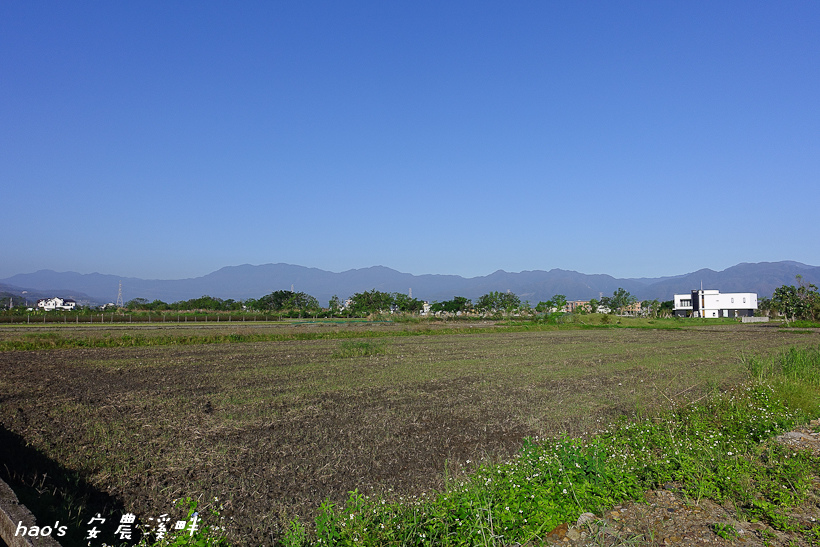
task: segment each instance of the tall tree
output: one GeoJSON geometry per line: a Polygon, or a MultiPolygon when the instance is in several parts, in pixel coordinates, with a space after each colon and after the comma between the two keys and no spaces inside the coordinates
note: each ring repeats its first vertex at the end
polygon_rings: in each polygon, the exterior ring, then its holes
{"type": "Polygon", "coordinates": [[[771,302],[779,311],[792,320],[799,319],[815,320],[820,317],[820,294],[818,294],[818,288],[813,283],[806,284],[803,280],[801,275],[796,275],[798,286],[791,285],[778,287],[774,292],[771,302]]]}
{"type": "Polygon", "coordinates": [[[472,302],[465,297],[457,296],[451,300],[440,302],[434,302],[431,306],[431,311],[436,312],[456,313],[460,312],[464,313],[469,311],[472,307],[472,302]]]}
{"type": "Polygon", "coordinates": [[[638,300],[625,289],[619,287],[613,294],[611,300],[612,308],[619,313],[623,313],[623,310],[635,304],[638,300]]]}
{"type": "Polygon", "coordinates": [[[475,307],[488,312],[503,311],[509,313],[521,306],[520,298],[512,292],[503,293],[494,291],[481,296],[476,302],[475,307]]]}
{"type": "Polygon", "coordinates": [[[135,298],[125,303],[125,307],[130,310],[142,310],[147,309],[150,304],[148,300],[144,298],[135,298]]]}
{"type": "Polygon", "coordinates": [[[309,310],[318,310],[320,307],[316,298],[303,292],[296,292],[285,290],[279,290],[262,297],[256,301],[256,307],[261,310],[277,311],[292,310],[308,311],[309,310]]]}
{"type": "Polygon", "coordinates": [[[651,317],[656,318],[660,309],[661,303],[656,299],[652,300],[645,300],[641,302],[641,308],[643,313],[651,317]]]}
{"type": "Polygon", "coordinates": [[[413,313],[421,311],[423,307],[423,301],[411,297],[402,293],[392,293],[393,304],[398,308],[399,311],[413,313]]]}
{"type": "Polygon", "coordinates": [[[362,293],[357,293],[350,297],[352,303],[350,307],[351,311],[354,315],[367,315],[374,313],[387,312],[395,302],[392,295],[388,293],[378,291],[374,289],[371,291],[366,291],[362,293]]]}
{"type": "Polygon", "coordinates": [[[535,310],[541,313],[556,313],[563,312],[567,304],[566,296],[561,294],[555,295],[549,300],[540,302],[536,305],[535,310]]]}

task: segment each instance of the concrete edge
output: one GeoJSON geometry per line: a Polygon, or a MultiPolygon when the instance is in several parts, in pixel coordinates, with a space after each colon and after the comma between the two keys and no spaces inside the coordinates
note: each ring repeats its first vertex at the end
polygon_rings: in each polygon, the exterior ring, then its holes
{"type": "MultiPolygon", "coordinates": [[[[37,526],[34,515],[25,506],[21,504],[13,491],[4,481],[0,480],[0,536],[8,547],[60,547],[60,544],[51,536],[44,537],[40,536],[32,537],[15,535],[20,523],[28,529],[33,526],[37,526]]],[[[56,533],[56,529],[52,534],[56,533]]]]}

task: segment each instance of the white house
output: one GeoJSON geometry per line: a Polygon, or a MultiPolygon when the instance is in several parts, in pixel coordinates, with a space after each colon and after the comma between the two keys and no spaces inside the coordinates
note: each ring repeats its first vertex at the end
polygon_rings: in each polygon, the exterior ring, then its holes
{"type": "Polygon", "coordinates": [[[74,309],[76,305],[75,301],[71,299],[63,299],[58,297],[54,297],[49,299],[40,299],[37,303],[37,307],[45,311],[62,310],[70,311],[74,309]]]}
{"type": "Polygon", "coordinates": [[[701,290],[694,290],[689,294],[674,294],[674,315],[681,317],[701,317],[708,318],[753,316],[758,304],[756,293],[726,293],[722,294],[717,290],[701,290]]]}

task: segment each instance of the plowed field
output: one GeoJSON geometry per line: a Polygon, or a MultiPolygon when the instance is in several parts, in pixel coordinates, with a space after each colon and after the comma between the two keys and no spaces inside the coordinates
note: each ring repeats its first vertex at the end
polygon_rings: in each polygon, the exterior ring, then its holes
{"type": "MultiPolygon", "coordinates": [[[[819,333],[796,334],[768,326],[737,326],[672,330],[628,329],[567,330],[400,336],[401,326],[379,326],[388,336],[367,340],[375,350],[372,355],[346,356],[341,340],[321,340],[0,352],[0,475],[12,484],[31,483],[35,497],[48,498],[60,489],[43,472],[70,474],[92,499],[88,507],[106,506],[135,513],[142,519],[170,512],[175,499],[190,496],[221,507],[229,535],[240,544],[272,544],[283,518],[299,514],[308,520],[323,499],[342,501],[352,489],[398,497],[418,494],[440,486],[445,472],[457,475],[481,459],[505,459],[518,450],[524,437],[590,433],[612,420],[699,398],[744,381],[743,355],[772,353],[791,346],[818,345],[819,333]]],[[[65,521],[88,520],[87,510],[62,501],[65,521]]]]}

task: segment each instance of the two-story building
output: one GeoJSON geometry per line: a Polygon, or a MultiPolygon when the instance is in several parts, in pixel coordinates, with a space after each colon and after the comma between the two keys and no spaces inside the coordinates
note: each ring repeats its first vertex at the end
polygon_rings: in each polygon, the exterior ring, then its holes
{"type": "Polygon", "coordinates": [[[76,302],[71,299],[64,299],[57,297],[46,299],[39,299],[37,303],[37,307],[45,311],[52,311],[57,310],[72,311],[76,306],[76,302]]]}
{"type": "Polygon", "coordinates": [[[717,290],[694,290],[689,294],[674,294],[674,314],[679,317],[701,317],[705,318],[753,316],[758,304],[756,293],[721,293],[717,290]]]}

